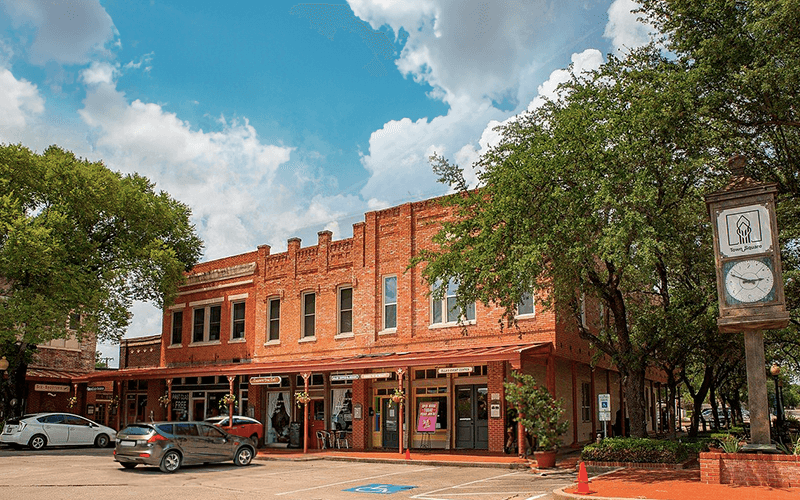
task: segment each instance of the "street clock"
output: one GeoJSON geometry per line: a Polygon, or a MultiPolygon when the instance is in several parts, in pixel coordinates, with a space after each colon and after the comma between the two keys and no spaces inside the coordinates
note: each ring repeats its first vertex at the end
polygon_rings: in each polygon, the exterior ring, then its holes
{"type": "Polygon", "coordinates": [[[735,332],[784,328],[788,323],[788,315],[785,306],[775,212],[775,202],[776,184],[758,183],[744,175],[744,157],[737,157],[731,160],[732,181],[726,189],[706,196],[706,201],[712,221],[719,302],[718,326],[722,332],[735,332]]]}

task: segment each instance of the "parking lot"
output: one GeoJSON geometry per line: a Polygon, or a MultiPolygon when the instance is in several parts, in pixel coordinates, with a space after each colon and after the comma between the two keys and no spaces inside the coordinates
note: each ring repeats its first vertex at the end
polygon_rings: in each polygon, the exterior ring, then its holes
{"type": "Polygon", "coordinates": [[[374,498],[431,500],[505,500],[548,499],[553,490],[574,482],[574,475],[560,470],[542,476],[529,471],[482,467],[455,467],[418,464],[392,464],[321,460],[299,461],[273,461],[257,460],[249,467],[236,467],[231,463],[186,467],[173,474],[163,474],[155,467],[140,467],[130,470],[123,469],[113,460],[112,449],[78,448],[52,448],[37,452],[0,447],[0,500],[121,499],[161,498],[167,500],[228,498],[323,499],[350,499],[354,500],[374,498]]]}

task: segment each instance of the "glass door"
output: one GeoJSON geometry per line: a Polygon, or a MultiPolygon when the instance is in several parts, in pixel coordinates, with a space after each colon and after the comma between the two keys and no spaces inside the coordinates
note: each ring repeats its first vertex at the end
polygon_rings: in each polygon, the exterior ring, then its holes
{"type": "Polygon", "coordinates": [[[382,444],[383,448],[392,449],[399,449],[399,405],[395,403],[389,398],[382,398],[382,444]]]}

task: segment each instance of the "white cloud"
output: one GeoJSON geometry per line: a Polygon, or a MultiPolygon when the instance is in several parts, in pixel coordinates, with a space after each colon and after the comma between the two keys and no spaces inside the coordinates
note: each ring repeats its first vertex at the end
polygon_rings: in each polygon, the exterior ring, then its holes
{"type": "Polygon", "coordinates": [[[44,100],[40,95],[36,85],[24,79],[18,79],[7,69],[0,67],[0,116],[0,141],[9,136],[10,129],[22,129],[33,119],[44,112],[44,100]]]}
{"type": "Polygon", "coordinates": [[[604,33],[605,37],[609,38],[616,49],[624,52],[647,44],[650,40],[650,33],[655,31],[653,27],[638,20],[639,15],[632,12],[633,10],[637,9],[641,6],[632,0],[615,0],[608,10],[609,20],[604,33]]]}
{"type": "Polygon", "coordinates": [[[4,6],[10,16],[15,27],[31,24],[37,32],[30,48],[30,60],[33,64],[42,65],[50,61],[62,64],[84,64],[89,62],[93,54],[105,51],[105,45],[113,40],[116,30],[110,17],[98,0],[64,1],[57,2],[41,0],[16,0],[4,6]]]}
{"type": "Polygon", "coordinates": [[[83,81],[88,85],[93,85],[101,83],[109,84],[113,82],[114,78],[118,72],[117,66],[106,62],[93,61],[89,68],[84,69],[81,73],[83,81]]]}

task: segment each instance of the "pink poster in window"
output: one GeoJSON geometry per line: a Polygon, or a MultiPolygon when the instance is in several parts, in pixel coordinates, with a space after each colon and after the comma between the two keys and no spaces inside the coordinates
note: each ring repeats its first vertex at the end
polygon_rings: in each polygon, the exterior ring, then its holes
{"type": "Polygon", "coordinates": [[[417,432],[435,432],[438,413],[439,402],[421,402],[419,406],[419,415],[417,432]]]}

